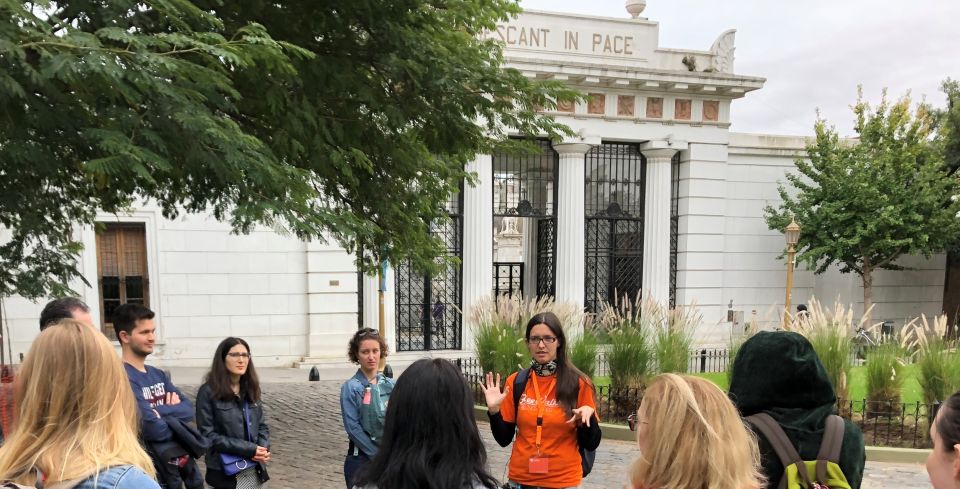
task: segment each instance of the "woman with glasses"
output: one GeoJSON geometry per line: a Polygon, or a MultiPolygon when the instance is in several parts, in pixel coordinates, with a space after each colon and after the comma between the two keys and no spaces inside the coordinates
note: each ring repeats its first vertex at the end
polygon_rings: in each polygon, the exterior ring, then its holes
{"type": "Polygon", "coordinates": [[[714,383],[701,378],[671,374],[664,374],[655,378],[645,392],[639,410],[628,419],[631,430],[636,430],[640,456],[629,469],[633,489],[711,488],[716,489],[759,489],[763,480],[760,470],[760,457],[756,439],[747,428],[729,398],[714,383]]]}
{"type": "Polygon", "coordinates": [[[579,486],[585,469],[579,450],[596,450],[601,437],[595,402],[595,389],[589,378],[574,366],[567,355],[567,341],[560,321],[554,313],[546,312],[533,316],[526,325],[525,339],[532,358],[530,368],[510,375],[504,383],[504,391],[500,391],[500,376],[487,373],[484,391],[492,431],[497,442],[505,448],[516,436],[509,463],[507,488],[566,488],[579,486]]]}
{"type": "Polygon", "coordinates": [[[265,420],[259,383],[247,342],[240,338],[230,337],[222,341],[217,348],[211,368],[197,394],[196,409],[196,420],[199,430],[212,444],[205,456],[206,470],[205,481],[214,489],[254,489],[262,487],[269,477],[265,466],[271,459],[268,427],[265,420]]]}
{"type": "Polygon", "coordinates": [[[347,489],[353,488],[356,472],[369,463],[377,453],[379,443],[383,434],[386,407],[395,382],[378,372],[380,360],[387,356],[387,344],[375,329],[365,328],[356,332],[348,343],[348,357],[351,362],[359,365],[357,373],[342,385],[340,396],[341,413],[344,427],[349,439],[348,451],[344,464],[344,476],[347,489]]]}

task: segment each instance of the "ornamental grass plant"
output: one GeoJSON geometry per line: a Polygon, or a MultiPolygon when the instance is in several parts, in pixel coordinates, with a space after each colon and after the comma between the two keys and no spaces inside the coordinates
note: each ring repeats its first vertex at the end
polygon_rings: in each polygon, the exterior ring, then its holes
{"type": "Polygon", "coordinates": [[[517,296],[511,297],[503,295],[494,299],[489,296],[482,298],[467,317],[474,336],[474,350],[484,372],[498,373],[504,378],[519,369],[527,367],[530,361],[529,351],[524,340],[525,328],[530,318],[539,313],[552,312],[560,319],[568,339],[579,336],[578,330],[584,321],[584,316],[574,305],[556,302],[551,298],[527,299],[517,296]]]}

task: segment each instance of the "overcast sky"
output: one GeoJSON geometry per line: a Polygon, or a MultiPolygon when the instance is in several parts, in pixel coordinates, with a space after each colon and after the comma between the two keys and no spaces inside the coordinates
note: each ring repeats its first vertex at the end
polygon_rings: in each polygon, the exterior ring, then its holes
{"type": "MultiPolygon", "coordinates": [[[[647,0],[647,8],[641,15],[660,24],[660,47],[708,50],[717,36],[727,29],[737,29],[735,72],[739,74],[766,77],[765,87],[733,102],[731,131],[795,135],[811,135],[816,109],[844,135],[852,135],[852,114],[849,107],[856,99],[856,86],[862,83],[867,100],[878,102],[882,88],[887,87],[892,96],[899,96],[910,90],[916,100],[924,94],[933,105],[942,106],[946,103],[938,86],[946,78],[960,79],[960,0],[914,0],[910,2],[886,0],[647,0]]],[[[520,0],[523,8],[622,18],[629,18],[624,6],[626,0],[520,0]]]]}

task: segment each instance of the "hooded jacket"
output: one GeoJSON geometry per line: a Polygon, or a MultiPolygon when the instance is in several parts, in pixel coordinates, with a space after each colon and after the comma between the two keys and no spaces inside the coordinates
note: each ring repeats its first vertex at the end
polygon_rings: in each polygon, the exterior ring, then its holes
{"type": "MultiPolygon", "coordinates": [[[[743,417],[765,412],[777,421],[804,460],[816,460],[825,427],[826,418],[834,412],[837,401],[834,388],[824,367],[809,341],[799,334],[790,332],[759,332],[741,346],[734,361],[729,396],[743,417]]],[[[859,489],[865,464],[865,450],[862,432],[853,422],[844,419],[844,436],[838,464],[853,489],[859,489]]],[[[767,487],[776,488],[785,470],[769,442],[758,432],[758,438],[763,473],[768,480],[767,487]]]]}

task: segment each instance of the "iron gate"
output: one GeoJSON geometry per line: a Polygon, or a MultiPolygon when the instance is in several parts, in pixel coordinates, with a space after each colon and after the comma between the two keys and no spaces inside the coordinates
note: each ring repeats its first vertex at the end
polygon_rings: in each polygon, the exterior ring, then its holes
{"type": "Polygon", "coordinates": [[[586,156],[585,233],[585,306],[588,312],[598,312],[603,303],[614,303],[626,296],[631,301],[636,299],[642,287],[643,241],[643,215],[644,209],[646,161],[635,144],[604,143],[588,151],[586,156]]]}
{"type": "Polygon", "coordinates": [[[671,163],[671,223],[670,246],[670,276],[669,293],[670,309],[676,308],[677,271],[678,267],[679,217],[679,175],[680,153],[675,154],[671,163]]]}
{"type": "MultiPolygon", "coordinates": [[[[396,305],[397,351],[413,351],[461,349],[462,319],[460,312],[462,308],[462,264],[447,265],[440,273],[433,275],[416,272],[409,262],[402,262],[396,268],[396,305]]],[[[446,243],[446,255],[462,259],[463,226],[461,212],[461,193],[448,205],[450,220],[431,225],[432,232],[446,243]]]]}
{"type": "Polygon", "coordinates": [[[521,296],[524,282],[524,264],[521,262],[494,262],[494,296],[506,295],[507,297],[521,296]]]}
{"type": "MultiPolygon", "coordinates": [[[[554,295],[555,264],[554,259],[556,244],[555,222],[559,157],[548,140],[531,141],[537,148],[529,153],[497,153],[493,155],[494,192],[493,201],[494,229],[500,229],[503,218],[520,218],[524,219],[523,232],[530,246],[524,250],[524,272],[535,280],[535,287],[531,287],[537,296],[554,295]]],[[[495,266],[494,274],[498,273],[495,266]]]]}
{"type": "Polygon", "coordinates": [[[537,243],[538,243],[536,260],[537,266],[537,286],[536,288],[538,297],[555,296],[556,257],[556,218],[542,219],[537,221],[537,243]]]}

